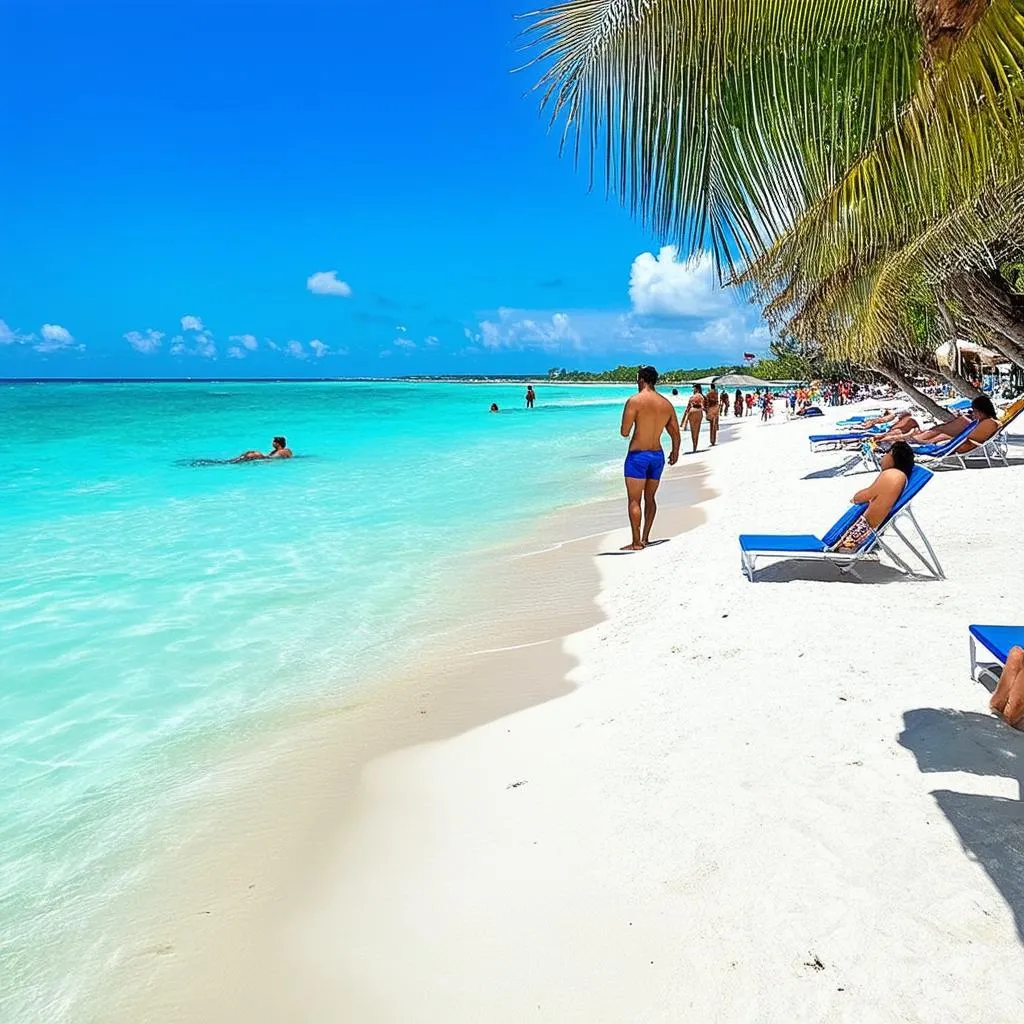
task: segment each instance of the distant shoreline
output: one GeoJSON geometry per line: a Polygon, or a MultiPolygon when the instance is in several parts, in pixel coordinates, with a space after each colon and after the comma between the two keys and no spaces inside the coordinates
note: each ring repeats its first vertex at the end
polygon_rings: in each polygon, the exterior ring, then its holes
{"type": "Polygon", "coordinates": [[[522,385],[572,387],[609,387],[630,388],[636,386],[628,382],[602,381],[569,381],[553,380],[539,376],[501,376],[497,377],[475,376],[411,376],[407,377],[334,377],[312,378],[201,378],[197,377],[167,378],[102,377],[74,378],[0,378],[0,385],[57,384],[269,384],[328,383],[358,383],[371,384],[378,383],[437,384],[522,385]]]}

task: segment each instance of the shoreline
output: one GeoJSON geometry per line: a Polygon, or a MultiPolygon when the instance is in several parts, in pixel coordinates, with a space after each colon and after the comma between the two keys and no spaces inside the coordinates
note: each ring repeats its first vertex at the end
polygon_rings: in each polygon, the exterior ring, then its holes
{"type": "MultiPolygon", "coordinates": [[[[259,989],[248,1020],[267,1019],[268,981],[282,957],[275,945],[294,906],[306,898],[302,881],[326,867],[327,853],[357,799],[364,767],[396,751],[443,740],[570,693],[574,658],[565,651],[565,638],[600,621],[595,554],[612,529],[623,534],[624,501],[603,499],[556,510],[516,543],[480,552],[472,590],[490,611],[468,619],[442,638],[450,653],[433,654],[387,681],[371,683],[338,707],[321,706],[303,721],[290,723],[249,755],[228,761],[188,817],[190,835],[184,843],[168,822],[168,852],[146,868],[147,877],[158,881],[159,891],[133,908],[121,907],[115,932],[124,936],[103,987],[118,996],[86,1001],[94,1020],[237,1019],[239,1001],[259,989]]],[[[702,517],[696,506],[707,498],[699,465],[684,461],[663,484],[658,523],[662,536],[691,528],[702,517]]]]}
{"type": "MultiPolygon", "coordinates": [[[[305,1022],[492,1024],[698,1020],[886,1024],[893,1020],[1012,1024],[1024,1014],[1024,845],[1024,736],[987,715],[988,693],[968,676],[965,653],[967,622],[1011,616],[1024,599],[1019,550],[1001,509],[1024,495],[1024,438],[1012,443],[1011,467],[938,473],[914,509],[946,569],[946,581],[907,580],[885,565],[869,566],[871,582],[858,583],[826,566],[779,564],[751,585],[738,570],[737,532],[823,529],[867,478],[836,476],[837,455],[809,455],[805,436],[823,423],[749,420],[722,424],[730,443],[681,463],[701,487],[700,521],[640,555],[585,559],[599,579],[597,603],[564,640],[518,635],[511,651],[488,654],[464,678],[454,674],[421,719],[423,692],[395,687],[404,704],[379,702],[378,734],[397,741],[396,723],[409,725],[406,740],[340,753],[333,723],[296,753],[296,733],[260,781],[250,772],[246,799],[184,852],[116,982],[121,998],[94,1020],[305,1022]],[[255,869],[279,887],[256,898],[247,887],[255,869]],[[170,909],[184,947],[164,946],[170,909]]],[[[375,722],[368,703],[359,722],[375,722]]]]}
{"type": "Polygon", "coordinates": [[[740,575],[736,535],[741,530],[824,528],[866,478],[834,476],[835,456],[807,454],[808,424],[747,422],[742,442],[718,450],[709,481],[715,492],[704,524],[639,559],[601,559],[603,622],[568,638],[574,693],[448,740],[395,752],[368,765],[356,813],[335,840],[332,871],[295,915],[284,947],[302,972],[303,1020],[506,1022],[765,1022],[1018,1021],[1024,1011],[1024,888],[1023,736],[987,715],[988,692],[969,679],[965,657],[966,624],[992,599],[1011,612],[1024,597],[1024,578],[998,569],[1021,564],[1011,529],[986,529],[1010,495],[1024,496],[1023,459],[1010,469],[939,473],[915,510],[947,568],[946,582],[907,581],[880,566],[872,583],[854,583],[827,567],[780,565],[752,585],[740,575]],[[996,567],[997,591],[976,571],[979,556],[996,567]]]}

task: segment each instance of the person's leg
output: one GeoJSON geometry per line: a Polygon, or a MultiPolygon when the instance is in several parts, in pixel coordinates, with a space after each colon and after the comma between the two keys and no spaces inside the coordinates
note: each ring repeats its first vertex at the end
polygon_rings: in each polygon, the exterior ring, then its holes
{"type": "Polygon", "coordinates": [[[969,421],[963,417],[958,417],[946,423],[934,426],[916,434],[913,440],[931,441],[946,437],[955,437],[966,429],[969,421]]]}
{"type": "Polygon", "coordinates": [[[697,452],[698,441],[702,418],[702,414],[696,412],[692,412],[689,420],[692,442],[692,448],[693,452],[697,452]]]}
{"type": "Polygon", "coordinates": [[[717,440],[719,425],[719,419],[717,415],[709,418],[710,445],[714,446],[716,444],[717,440]]]}
{"type": "Polygon", "coordinates": [[[628,503],[628,513],[632,536],[631,543],[622,547],[621,550],[640,550],[644,547],[641,538],[641,501],[644,495],[646,480],[641,478],[625,477],[628,503]]]}
{"type": "Polygon", "coordinates": [[[644,506],[643,529],[641,540],[642,545],[645,546],[649,543],[652,526],[657,512],[656,493],[660,483],[660,479],[647,479],[644,486],[644,506]]]}
{"type": "Polygon", "coordinates": [[[1015,726],[1024,718],[1024,651],[1019,647],[1014,647],[1010,651],[997,687],[990,701],[990,706],[993,711],[1001,715],[1008,724],[1015,726]]]}

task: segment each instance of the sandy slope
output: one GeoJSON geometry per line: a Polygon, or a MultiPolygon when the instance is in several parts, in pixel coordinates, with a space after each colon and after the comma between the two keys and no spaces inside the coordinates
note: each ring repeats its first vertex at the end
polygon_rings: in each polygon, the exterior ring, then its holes
{"type": "Polygon", "coordinates": [[[932,481],[915,506],[947,572],[947,582],[908,581],[880,570],[871,584],[848,583],[830,569],[781,569],[752,586],[740,574],[736,535],[743,530],[822,531],[837,517],[862,478],[806,477],[836,464],[840,456],[808,454],[805,436],[816,423],[726,423],[730,442],[705,456],[718,496],[706,504],[707,523],[637,556],[599,558],[606,621],[565,641],[579,661],[573,693],[445,741],[389,754],[366,767],[355,814],[339,834],[330,878],[316,878],[280,944],[303,1008],[282,991],[292,1021],[513,1022],[987,1021],[1024,1021],[1024,738],[986,715],[987,692],[968,678],[966,626],[970,621],[1022,621],[1024,578],[1017,526],[1024,488],[1024,447],[1014,468],[943,473],[932,481]]]}

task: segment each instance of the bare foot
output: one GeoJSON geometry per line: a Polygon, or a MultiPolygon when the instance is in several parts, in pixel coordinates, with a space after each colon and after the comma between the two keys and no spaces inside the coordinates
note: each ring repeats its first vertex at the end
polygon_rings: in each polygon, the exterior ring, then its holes
{"type": "Polygon", "coordinates": [[[620,548],[621,551],[639,551],[644,549],[644,543],[630,543],[620,548]]]}

